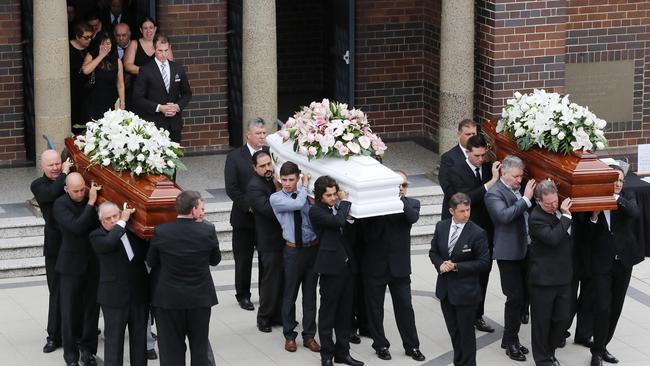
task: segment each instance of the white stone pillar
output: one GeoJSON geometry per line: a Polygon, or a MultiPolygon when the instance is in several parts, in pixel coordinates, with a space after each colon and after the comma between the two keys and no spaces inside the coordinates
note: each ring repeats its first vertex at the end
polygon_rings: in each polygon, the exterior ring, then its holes
{"type": "Polygon", "coordinates": [[[38,0],[33,2],[34,46],[34,85],[35,123],[35,144],[37,158],[47,147],[46,142],[42,137],[45,133],[56,145],[57,150],[61,151],[64,146],[64,139],[70,131],[70,121],[71,117],[70,104],[70,91],[69,52],[66,2],[59,0],[38,0]]]}
{"type": "Polygon", "coordinates": [[[467,118],[473,119],[474,77],[474,35],[475,13],[473,0],[443,0],[442,4],[441,23],[440,79],[440,112],[439,151],[441,155],[457,143],[457,126],[460,121],[467,118]]]}
{"type": "Polygon", "coordinates": [[[270,132],[276,130],[277,110],[277,53],[276,30],[276,8],[275,0],[243,0],[242,49],[242,72],[243,116],[243,137],[248,129],[246,123],[249,118],[257,116],[262,117],[267,123],[270,132]]]}

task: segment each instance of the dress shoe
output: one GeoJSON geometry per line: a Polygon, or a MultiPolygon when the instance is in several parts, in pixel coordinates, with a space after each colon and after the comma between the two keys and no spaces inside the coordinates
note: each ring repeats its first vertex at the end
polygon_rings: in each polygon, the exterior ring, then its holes
{"type": "Polygon", "coordinates": [[[355,344],[360,344],[361,342],[359,335],[358,335],[355,333],[354,333],[349,336],[349,342],[355,344]]]}
{"type": "Polygon", "coordinates": [[[525,361],[526,357],[523,353],[519,348],[518,346],[513,344],[506,347],[506,355],[508,355],[510,359],[517,361],[525,361]]]}
{"type": "Polygon", "coordinates": [[[259,323],[258,322],[257,327],[260,332],[269,333],[272,331],[272,327],[268,324],[263,323],[259,323]]]}
{"type": "Polygon", "coordinates": [[[95,355],[90,353],[86,351],[82,351],[81,353],[80,360],[83,364],[85,366],[97,366],[97,361],[96,363],[95,355]]]}
{"type": "Polygon", "coordinates": [[[289,352],[295,352],[297,349],[297,345],[294,339],[287,339],[285,342],[285,344],[284,349],[289,352]]]}
{"type": "Polygon", "coordinates": [[[146,355],[148,360],[154,360],[158,359],[157,353],[156,353],[155,349],[150,349],[149,351],[148,349],[146,355]]]}
{"type": "Polygon", "coordinates": [[[522,314],[520,318],[522,324],[528,324],[529,322],[529,315],[527,312],[526,314],[522,314]]]}
{"type": "Polygon", "coordinates": [[[485,320],[481,317],[482,318],[478,318],[475,322],[474,325],[477,330],[489,333],[493,333],[495,330],[485,322],[485,320]]]}
{"type": "Polygon", "coordinates": [[[591,362],[590,361],[590,366],[602,366],[602,357],[599,355],[592,355],[591,362]]]}
{"type": "Polygon", "coordinates": [[[352,366],[362,366],[365,364],[364,363],[353,358],[348,354],[348,355],[342,358],[336,357],[334,358],[334,362],[337,363],[341,363],[346,364],[352,366]]]}
{"type": "Polygon", "coordinates": [[[333,361],[330,359],[322,359],[321,361],[321,365],[324,366],[333,366],[333,361]]]}
{"type": "Polygon", "coordinates": [[[393,358],[392,357],[387,347],[381,347],[377,349],[376,350],[377,357],[383,360],[390,360],[393,358]]]}
{"type": "Polygon", "coordinates": [[[318,352],[321,350],[321,346],[319,345],[315,339],[311,338],[311,339],[304,340],[303,345],[305,347],[309,348],[310,351],[314,352],[318,352]]]}
{"type": "Polygon", "coordinates": [[[61,347],[61,343],[60,342],[56,342],[48,337],[46,341],[46,343],[43,348],[43,353],[50,353],[54,351],[58,348],[61,347]]]}
{"type": "Polygon", "coordinates": [[[250,300],[249,298],[244,298],[238,301],[239,305],[242,309],[250,311],[253,311],[255,308],[253,304],[250,300]]]}
{"type": "Polygon", "coordinates": [[[619,361],[617,358],[607,351],[605,351],[605,352],[602,356],[602,360],[606,362],[615,364],[619,362],[619,361]]]}
{"type": "Polygon", "coordinates": [[[417,361],[424,361],[426,358],[420,351],[418,348],[412,348],[414,349],[406,350],[406,355],[411,357],[412,358],[417,361]]]}
{"type": "MultiPolygon", "coordinates": [[[[528,354],[529,352],[529,350],[524,346],[519,343],[518,343],[516,344],[515,344],[520,351],[524,354],[528,354]]],[[[506,345],[502,343],[501,346],[502,349],[507,349],[507,347],[506,345]]]]}
{"type": "Polygon", "coordinates": [[[575,339],[573,343],[578,344],[588,348],[591,348],[593,345],[593,340],[590,336],[590,338],[584,339],[575,339]]]}

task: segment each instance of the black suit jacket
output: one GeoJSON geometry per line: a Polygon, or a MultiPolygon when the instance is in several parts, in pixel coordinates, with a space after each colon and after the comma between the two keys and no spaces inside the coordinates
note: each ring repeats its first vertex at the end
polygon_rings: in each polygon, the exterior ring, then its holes
{"type": "MultiPolygon", "coordinates": [[[[254,229],[255,225],[254,221],[254,217],[250,209],[251,207],[246,198],[245,191],[252,177],[256,174],[253,167],[252,156],[246,144],[231,151],[227,156],[224,172],[226,193],[233,203],[230,215],[230,222],[233,228],[250,229],[254,229]]],[[[269,152],[269,147],[265,146],[261,149],[269,152]]]]}
{"type": "Polygon", "coordinates": [[[31,190],[41,210],[45,222],[44,231],[44,240],[43,255],[46,257],[54,257],[58,256],[61,244],[61,234],[54,218],[53,207],[55,200],[64,194],[65,180],[67,176],[65,173],[61,173],[54,181],[44,175],[31,183],[31,190]]]}
{"type": "Polygon", "coordinates": [[[486,207],[484,203],[484,198],[486,191],[485,184],[492,179],[491,163],[484,163],[481,167],[481,183],[479,184],[476,179],[475,174],[463,158],[463,161],[452,167],[448,173],[448,186],[444,193],[444,198],[441,216],[443,220],[451,217],[449,210],[449,201],[452,195],[459,192],[463,192],[469,196],[471,200],[471,214],[470,219],[484,229],[488,235],[488,241],[491,242],[493,235],[493,225],[486,207]]]}
{"type": "Polygon", "coordinates": [[[328,206],[321,202],[317,202],[310,208],[309,217],[315,232],[320,242],[314,268],[315,272],[320,274],[331,275],[341,274],[349,266],[351,273],[356,273],[356,262],[349,238],[347,238],[342,234],[347,224],[346,219],[350,211],[351,205],[350,201],[340,201],[336,215],[334,215],[328,206]]]}
{"type": "Polygon", "coordinates": [[[528,280],[530,284],[547,286],[556,285],[567,285],[571,283],[574,274],[573,245],[573,237],[575,230],[572,224],[572,219],[562,215],[558,220],[555,214],[546,213],[540,206],[535,206],[530,215],[528,223],[531,242],[528,253],[528,280]],[[571,229],[571,235],[568,234],[567,229],[571,229]]]}
{"type": "Polygon", "coordinates": [[[441,159],[438,177],[438,180],[443,192],[447,192],[450,188],[449,175],[454,166],[461,163],[465,161],[466,157],[461,149],[460,145],[456,144],[456,145],[446,152],[442,154],[441,159]]]}
{"type": "Polygon", "coordinates": [[[272,182],[255,173],[248,184],[246,194],[246,199],[252,209],[255,219],[255,230],[257,242],[257,248],[259,252],[278,252],[283,250],[285,241],[282,235],[282,228],[276,217],[270,204],[270,195],[275,192],[275,188],[272,182]]]}
{"type": "Polygon", "coordinates": [[[167,61],[170,74],[170,89],[169,93],[166,91],[163,79],[157,63],[153,61],[141,66],[134,85],[133,94],[133,101],[141,118],[155,123],[157,127],[161,127],[171,131],[180,131],[183,125],[182,116],[182,112],[187,106],[191,98],[192,93],[184,68],[178,63],[171,61],[167,61]],[[158,104],[163,105],[169,102],[178,104],[181,110],[172,117],[166,117],[160,112],[156,112],[156,108],[158,104]]]}
{"type": "Polygon", "coordinates": [[[608,227],[606,219],[603,212],[600,213],[597,222],[593,224],[589,219],[587,223],[591,235],[590,240],[591,246],[592,270],[594,274],[605,274],[610,272],[613,264],[614,257],[618,255],[623,265],[628,268],[640,262],[644,258],[639,258],[636,253],[640,253],[639,245],[642,245],[634,235],[635,229],[640,212],[634,194],[623,191],[617,201],[617,210],[611,210],[611,231],[608,227]]]}
{"type": "Polygon", "coordinates": [[[62,234],[62,241],[56,265],[56,271],[63,274],[72,275],[80,275],[90,271],[96,271],[98,263],[89,240],[89,233],[95,229],[98,225],[97,214],[94,206],[87,204],[87,198],[81,202],[73,202],[68,194],[64,194],[55,201],[53,208],[53,213],[62,234]]]}
{"type": "Polygon", "coordinates": [[[214,285],[210,271],[210,265],[215,266],[222,260],[215,228],[212,224],[200,222],[187,218],[178,218],[174,221],[155,227],[147,257],[147,262],[152,269],[153,283],[152,306],[167,309],[187,309],[203,307],[210,307],[218,303],[214,285]]]}
{"type": "Polygon", "coordinates": [[[490,262],[486,233],[482,228],[470,221],[466,223],[460,235],[450,256],[448,252],[448,246],[451,224],[451,218],[437,222],[430,249],[429,256],[437,272],[439,273],[436,286],[436,296],[440,299],[448,298],[449,303],[453,305],[467,305],[479,303],[482,299],[482,292],[479,281],[480,272],[488,270],[490,262]],[[450,260],[456,264],[458,270],[440,274],[440,265],[446,260],[450,260]]]}
{"type": "Polygon", "coordinates": [[[420,202],[416,199],[405,197],[401,198],[404,205],[404,212],[402,213],[367,218],[363,222],[364,236],[366,240],[367,247],[362,258],[363,274],[374,276],[382,276],[389,272],[393,277],[404,277],[411,274],[411,237],[410,233],[413,224],[419,220],[420,202]]]}
{"type": "MultiPolygon", "coordinates": [[[[100,13],[99,16],[102,23],[102,29],[107,32],[111,35],[113,35],[114,27],[111,21],[111,15],[110,8],[107,8],[100,13]]],[[[128,24],[133,37],[131,38],[137,39],[136,35],[138,30],[136,22],[133,16],[127,13],[123,12],[119,21],[120,23],[124,23],[128,24]]]]}
{"type": "Polygon", "coordinates": [[[148,274],[144,262],[147,251],[147,243],[126,229],[116,224],[110,231],[106,231],[102,226],[90,233],[89,237],[99,261],[100,271],[97,302],[102,305],[112,307],[122,307],[131,304],[149,304],[149,296],[148,274]],[[121,238],[126,233],[133,252],[134,256],[130,262],[121,238]]]}

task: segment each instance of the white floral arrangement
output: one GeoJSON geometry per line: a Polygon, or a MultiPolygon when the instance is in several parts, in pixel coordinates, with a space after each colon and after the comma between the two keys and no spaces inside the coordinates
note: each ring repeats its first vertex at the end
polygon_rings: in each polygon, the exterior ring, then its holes
{"type": "Polygon", "coordinates": [[[185,167],[180,160],[183,152],[179,144],[170,140],[168,131],[156,127],[154,123],[145,121],[132,112],[118,109],[105,112],[102,119],[86,123],[86,133],[76,137],[74,144],[90,158],[91,165],[99,165],[103,167],[109,167],[118,172],[128,170],[135,176],[146,174],[161,174],[172,177],[176,169],[185,170],[185,167]]]}
{"type": "Polygon", "coordinates": [[[513,99],[508,99],[496,127],[497,134],[504,131],[515,139],[519,148],[525,151],[537,147],[560,153],[567,154],[581,149],[593,151],[603,149],[608,145],[603,130],[606,125],[606,121],[599,118],[586,107],[585,108],[569,101],[569,95],[562,96],[557,93],[548,93],[544,90],[535,89],[532,94],[522,94],[515,91],[513,99]]]}
{"type": "Polygon", "coordinates": [[[287,120],[283,127],[279,132],[285,142],[290,139],[294,141],[293,150],[299,154],[307,156],[309,160],[332,157],[347,159],[352,156],[358,155],[363,156],[381,156],[387,149],[381,138],[372,132],[366,116],[360,109],[349,109],[347,104],[336,102],[331,102],[326,98],[320,102],[312,102],[308,107],[304,107],[287,120]]]}

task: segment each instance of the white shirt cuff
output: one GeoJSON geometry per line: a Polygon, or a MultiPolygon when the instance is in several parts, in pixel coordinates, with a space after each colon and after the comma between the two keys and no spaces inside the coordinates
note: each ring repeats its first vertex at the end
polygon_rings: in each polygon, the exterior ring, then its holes
{"type": "Polygon", "coordinates": [[[569,214],[563,214],[561,215],[570,219],[572,219],[572,216],[569,214]]]}
{"type": "Polygon", "coordinates": [[[126,226],[126,222],[122,220],[118,220],[118,221],[119,222],[115,223],[123,228],[127,227],[126,226]]]}
{"type": "Polygon", "coordinates": [[[529,197],[523,196],[522,197],[522,198],[526,203],[529,208],[532,207],[532,203],[531,203],[530,199],[527,198],[529,197]]]}

